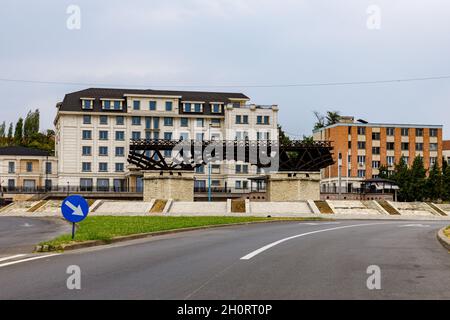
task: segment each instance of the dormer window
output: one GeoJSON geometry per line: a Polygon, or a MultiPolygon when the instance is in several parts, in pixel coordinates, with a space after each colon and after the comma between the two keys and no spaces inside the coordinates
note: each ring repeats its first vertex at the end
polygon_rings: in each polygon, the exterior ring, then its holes
{"type": "Polygon", "coordinates": [[[103,103],[103,109],[111,109],[111,101],[109,100],[105,100],[103,103]]]}
{"type": "Polygon", "coordinates": [[[82,99],[82,108],[85,109],[93,109],[93,104],[94,100],[92,99],[82,99]]]}
{"type": "Polygon", "coordinates": [[[122,110],[123,102],[122,100],[116,99],[112,100],[106,99],[102,99],[102,109],[105,110],[122,110]]]}
{"type": "Polygon", "coordinates": [[[222,104],[217,103],[213,103],[211,106],[211,112],[214,113],[221,113],[222,111],[222,104]]]}
{"type": "Polygon", "coordinates": [[[198,113],[202,113],[203,111],[203,103],[199,102],[185,102],[187,103],[183,103],[183,112],[188,113],[193,112],[198,113]]]}

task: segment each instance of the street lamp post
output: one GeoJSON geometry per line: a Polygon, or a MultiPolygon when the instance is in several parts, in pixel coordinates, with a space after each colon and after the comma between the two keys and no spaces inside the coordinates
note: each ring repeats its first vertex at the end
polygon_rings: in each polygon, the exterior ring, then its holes
{"type": "MultiPolygon", "coordinates": [[[[211,188],[211,161],[209,161],[208,164],[208,202],[210,202],[212,201],[211,188]]],[[[209,140],[211,143],[211,128],[212,124],[210,122],[209,127],[209,140]]]]}

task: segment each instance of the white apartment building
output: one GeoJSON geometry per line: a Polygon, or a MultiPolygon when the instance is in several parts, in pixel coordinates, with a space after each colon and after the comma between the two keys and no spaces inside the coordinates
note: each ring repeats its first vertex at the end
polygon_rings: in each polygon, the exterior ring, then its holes
{"type": "MultiPolygon", "coordinates": [[[[63,101],[57,104],[57,115],[54,122],[56,130],[56,146],[55,151],[58,162],[58,185],[63,186],[78,186],[86,190],[96,189],[142,190],[142,173],[133,166],[127,163],[130,139],[200,140],[221,139],[247,139],[251,140],[264,139],[278,140],[278,109],[277,105],[267,106],[248,105],[250,99],[242,93],[225,93],[178,91],[111,89],[101,89],[91,88],[66,95],[63,101]]],[[[213,188],[248,189],[250,185],[249,178],[261,175],[256,167],[232,161],[217,162],[211,165],[211,184],[213,188]]],[[[201,190],[207,188],[208,168],[202,167],[195,170],[195,188],[201,190]]]]}

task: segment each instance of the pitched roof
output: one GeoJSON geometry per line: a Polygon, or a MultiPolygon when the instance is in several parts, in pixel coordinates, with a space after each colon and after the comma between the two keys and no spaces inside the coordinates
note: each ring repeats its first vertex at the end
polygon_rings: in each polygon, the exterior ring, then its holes
{"type": "MultiPolygon", "coordinates": [[[[181,100],[190,101],[218,102],[229,103],[231,99],[249,99],[246,95],[239,93],[211,92],[189,91],[154,90],[148,89],[143,90],[137,89],[123,89],[101,88],[91,88],[67,94],[61,104],[59,104],[59,110],[64,111],[81,111],[81,98],[95,98],[93,111],[101,111],[101,106],[100,99],[123,99],[125,95],[129,94],[146,95],[169,96],[181,96],[181,100]]],[[[124,109],[116,112],[127,112],[126,108],[122,108],[124,109]]]]}
{"type": "Polygon", "coordinates": [[[11,146],[9,147],[0,147],[0,155],[4,155],[23,156],[50,156],[51,154],[47,151],[39,149],[30,148],[19,146],[11,146]]]}

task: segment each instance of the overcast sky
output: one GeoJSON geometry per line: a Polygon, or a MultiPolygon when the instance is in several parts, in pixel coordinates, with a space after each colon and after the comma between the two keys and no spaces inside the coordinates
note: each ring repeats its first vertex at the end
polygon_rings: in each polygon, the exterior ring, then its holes
{"type": "Polygon", "coordinates": [[[91,84],[85,85],[21,83],[0,81],[2,101],[0,121],[14,121],[29,110],[40,108],[43,128],[52,128],[56,102],[63,100],[64,94],[99,84],[115,84],[127,87],[181,89],[175,86],[199,86],[187,89],[244,92],[257,104],[279,104],[280,110],[279,120],[287,132],[298,135],[310,134],[314,119],[312,111],[340,110],[342,114],[377,122],[443,124],[446,137],[450,138],[450,79],[367,85],[257,88],[248,86],[260,85],[343,82],[398,79],[450,75],[450,0],[345,0],[340,1],[326,0],[227,0],[65,1],[42,0],[38,1],[2,0],[0,10],[0,78],[91,84]],[[67,29],[68,5],[77,5],[81,11],[81,29],[67,29]],[[372,5],[381,10],[381,20],[376,20],[376,13],[367,9],[372,5]],[[237,87],[211,87],[220,85],[237,87]]]}

